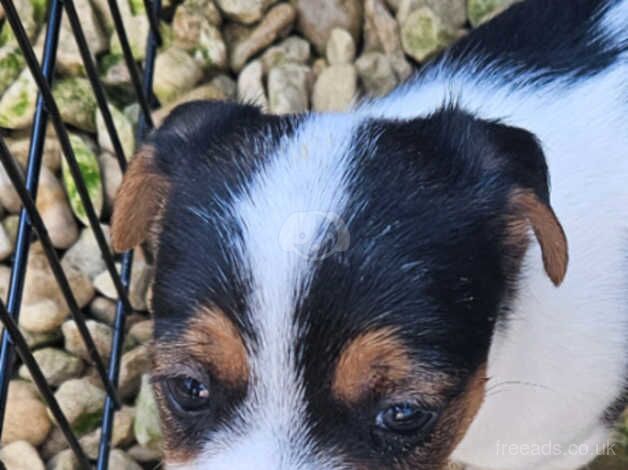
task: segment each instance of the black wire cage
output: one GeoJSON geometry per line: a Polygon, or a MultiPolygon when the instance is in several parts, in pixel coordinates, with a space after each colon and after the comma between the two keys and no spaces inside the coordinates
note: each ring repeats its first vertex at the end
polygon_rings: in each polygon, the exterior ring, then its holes
{"type": "MultiPolygon", "coordinates": [[[[0,320],[4,326],[0,347],[0,436],[2,432],[9,384],[13,372],[16,352],[28,369],[44,400],[82,468],[104,470],[108,468],[114,413],[122,406],[117,390],[121,354],[123,349],[126,317],[133,312],[127,295],[133,259],[133,251],[123,253],[119,272],[107,243],[71,145],[68,133],[51,90],[62,18],[65,11],[81,55],[84,67],[93,91],[120,168],[124,172],[128,160],[116,130],[103,85],[100,78],[73,0],[48,0],[47,6],[45,38],[41,64],[37,59],[13,0],[0,0],[11,28],[38,89],[25,171],[15,162],[4,139],[0,135],[0,160],[23,205],[19,214],[17,235],[6,304],[0,301],[0,320]],[[33,235],[38,237],[93,364],[106,391],[98,456],[95,463],[87,457],[55,398],[53,393],[17,325],[25,283],[26,267],[33,235]],[[49,120],[53,126],[91,228],[118,296],[114,323],[110,358],[101,357],[86,325],[86,318],[78,305],[42,219],[35,205],[47,127],[49,120]]],[[[141,141],[153,126],[151,111],[155,102],[152,91],[153,75],[157,48],[161,45],[158,23],[162,0],[143,0],[150,27],[143,66],[141,71],[132,53],[119,8],[116,0],[107,0],[123,55],[140,108],[140,115],[135,131],[137,140],[141,141]]]]}

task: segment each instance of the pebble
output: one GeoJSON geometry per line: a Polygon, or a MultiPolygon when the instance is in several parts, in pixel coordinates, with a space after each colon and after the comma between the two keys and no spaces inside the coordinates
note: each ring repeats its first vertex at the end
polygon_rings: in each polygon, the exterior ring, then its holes
{"type": "MultiPolygon", "coordinates": [[[[135,59],[139,61],[144,60],[148,34],[150,30],[150,25],[146,14],[136,15],[137,16],[130,15],[123,18],[130,48],[135,59]]],[[[119,56],[123,54],[121,44],[116,33],[112,32],[110,40],[111,44],[110,50],[111,54],[119,56]]]]}
{"type": "Polygon", "coordinates": [[[136,414],[134,426],[134,432],[136,440],[141,446],[153,448],[159,448],[162,436],[161,432],[157,405],[154,395],[149,375],[146,374],[141,377],[141,384],[140,391],[136,400],[136,414]]]}
{"type": "MultiPolygon", "coordinates": [[[[136,259],[133,264],[128,295],[130,303],[135,310],[146,311],[148,307],[146,300],[146,292],[153,278],[153,268],[140,259],[136,259]]],[[[103,295],[111,299],[117,299],[117,292],[108,271],[104,271],[96,276],[93,281],[95,289],[103,295]]]]}
{"type": "Polygon", "coordinates": [[[7,210],[12,213],[18,213],[22,205],[21,201],[2,165],[0,167],[0,204],[7,210]]]}
{"type": "Polygon", "coordinates": [[[49,460],[46,465],[46,470],[80,470],[80,465],[79,467],[78,461],[72,450],[67,449],[60,452],[49,460]]]}
{"type": "Polygon", "coordinates": [[[250,57],[271,44],[278,38],[286,34],[291,30],[296,18],[296,11],[293,6],[287,3],[282,3],[272,8],[256,28],[250,34],[247,38],[237,44],[233,49],[231,56],[231,66],[234,71],[239,72],[244,66],[250,57]]]}
{"type": "Polygon", "coordinates": [[[19,221],[19,216],[16,214],[6,215],[2,222],[2,226],[9,239],[12,244],[15,244],[17,236],[18,227],[19,221]]]}
{"type": "MultiPolygon", "coordinates": [[[[55,172],[60,168],[62,156],[61,148],[58,139],[53,135],[46,135],[42,157],[44,165],[53,172],[55,172]]],[[[21,137],[14,139],[6,139],[7,146],[15,159],[24,167],[26,166],[28,153],[30,148],[30,135],[27,137],[21,137]]]]}
{"type": "Polygon", "coordinates": [[[332,65],[323,70],[315,83],[312,98],[312,106],[313,110],[322,112],[329,111],[346,111],[354,101],[355,96],[357,92],[357,75],[356,68],[351,64],[339,64],[332,65]]]}
{"type": "Polygon", "coordinates": [[[19,328],[26,342],[28,347],[32,350],[47,346],[56,345],[60,343],[62,339],[62,332],[58,329],[53,331],[41,333],[30,332],[22,328],[19,328]]]}
{"type": "Polygon", "coordinates": [[[396,87],[399,83],[389,57],[380,52],[367,52],[358,58],[355,64],[359,75],[361,84],[367,95],[375,97],[380,96],[384,96],[396,87]]]}
{"type": "Polygon", "coordinates": [[[56,80],[53,85],[53,95],[58,106],[62,118],[64,122],[85,131],[90,132],[96,131],[96,118],[97,102],[89,81],[87,79],[78,77],[72,77],[56,80]]]}
{"type": "Polygon", "coordinates": [[[163,105],[175,100],[197,84],[202,77],[203,73],[201,66],[185,51],[175,46],[173,46],[157,54],[155,68],[154,92],[163,105]],[[176,73],[171,72],[176,69],[176,73]]]}
{"type": "Polygon", "coordinates": [[[210,83],[217,91],[221,92],[225,100],[235,100],[237,96],[237,85],[235,80],[228,75],[222,73],[217,75],[211,79],[210,83]]]}
{"type": "Polygon", "coordinates": [[[259,106],[263,111],[268,111],[268,100],[263,82],[264,67],[261,61],[255,60],[246,65],[239,75],[237,83],[237,97],[240,102],[259,106]]]}
{"type": "Polygon", "coordinates": [[[251,24],[260,20],[268,7],[278,0],[215,0],[220,9],[226,17],[240,23],[251,24]]]}
{"type": "Polygon", "coordinates": [[[150,342],[152,340],[154,332],[154,320],[151,319],[147,320],[140,321],[132,326],[129,331],[129,335],[137,341],[138,343],[143,344],[150,342]]]}
{"type": "MultiPolygon", "coordinates": [[[[123,112],[109,103],[109,108],[113,121],[118,136],[126,159],[130,159],[135,149],[135,137],[133,125],[123,112]]],[[[96,131],[98,144],[102,150],[115,154],[115,150],[100,110],[95,112],[96,131]]]]}
{"type": "Polygon", "coordinates": [[[354,62],[356,51],[356,46],[352,36],[348,31],[340,28],[334,28],[331,32],[326,47],[326,55],[327,61],[330,65],[347,64],[354,62]]]}
{"type": "MultiPolygon", "coordinates": [[[[119,447],[125,447],[129,445],[134,441],[133,426],[135,416],[135,412],[134,408],[128,406],[124,406],[114,414],[113,427],[110,444],[112,448],[119,447]]],[[[80,443],[87,456],[92,459],[96,459],[98,455],[99,446],[101,435],[101,427],[80,438],[80,443]]]]}
{"type": "Polygon", "coordinates": [[[15,44],[6,44],[0,48],[0,92],[3,92],[18,76],[25,64],[24,58],[19,49],[15,44]]]}
{"type": "Polygon", "coordinates": [[[32,382],[18,379],[12,379],[9,383],[7,398],[7,402],[29,399],[39,399],[40,396],[37,388],[32,382]]]}
{"type": "MultiPolygon", "coordinates": [[[[67,380],[80,377],[84,369],[84,364],[81,359],[60,349],[48,347],[34,351],[33,355],[43,374],[49,384],[56,387],[67,380]]],[[[26,365],[22,365],[19,370],[19,376],[24,379],[31,380],[31,375],[26,365]]]]}
{"type": "Polygon", "coordinates": [[[152,116],[157,126],[163,122],[163,121],[172,111],[176,107],[187,102],[198,100],[221,100],[227,98],[222,90],[211,83],[206,83],[187,92],[172,102],[152,113],[152,116]]]}
{"type": "Polygon", "coordinates": [[[46,407],[38,398],[30,397],[16,397],[13,394],[7,401],[3,426],[2,444],[7,444],[17,441],[25,441],[34,446],[42,444],[46,438],[51,428],[51,422],[46,411],[46,407]],[[28,422],[28,426],[24,425],[28,422]]]}
{"type": "MultiPolygon", "coordinates": [[[[465,26],[467,19],[467,0],[400,0],[397,10],[397,19],[400,24],[404,22],[408,15],[419,7],[426,6],[430,8],[445,22],[453,29],[459,29],[465,26]]],[[[493,0],[498,2],[501,0],[493,0]]]]}
{"type": "Polygon", "coordinates": [[[428,7],[422,7],[409,14],[405,21],[401,24],[401,40],[404,51],[418,62],[422,62],[432,56],[446,46],[453,37],[447,30],[441,19],[428,7]]]}
{"type": "Polygon", "coordinates": [[[5,229],[4,226],[0,225],[0,261],[2,261],[9,257],[12,254],[14,246],[14,242],[5,229]]]}
{"type": "MultiPolygon", "coordinates": [[[[63,15],[56,59],[56,67],[59,72],[69,75],[84,74],[85,72],[82,59],[69,21],[67,15],[63,15]]],[[[90,1],[86,0],[75,0],[75,5],[87,43],[93,55],[97,55],[106,50],[109,46],[109,41],[102,28],[90,1]]]]}
{"type": "Polygon", "coordinates": [[[265,71],[269,70],[273,67],[287,63],[307,64],[310,58],[311,54],[310,44],[303,39],[297,36],[289,36],[278,44],[267,49],[263,54],[261,58],[265,71]]]}
{"type": "Polygon", "coordinates": [[[100,296],[96,296],[89,305],[89,313],[98,321],[111,326],[114,324],[116,312],[116,302],[105,297],[100,296]]]}
{"type": "Polygon", "coordinates": [[[382,0],[365,0],[365,16],[364,37],[365,41],[364,48],[364,52],[375,51],[379,51],[388,54],[392,54],[401,50],[401,45],[399,27],[398,23],[385,6],[382,0]]]}
{"type": "Polygon", "coordinates": [[[0,451],[0,461],[3,463],[7,470],[44,470],[44,464],[33,445],[25,441],[16,441],[4,446],[0,451]]]}
{"type": "Polygon", "coordinates": [[[63,382],[54,395],[61,409],[72,428],[76,432],[79,437],[95,429],[98,425],[102,417],[102,410],[104,405],[105,393],[102,389],[90,383],[87,379],[73,379],[63,382]]]}
{"type": "Polygon", "coordinates": [[[0,299],[4,302],[6,302],[9,285],[11,273],[11,268],[5,265],[0,265],[0,299]]]}
{"type": "Polygon", "coordinates": [[[221,17],[213,2],[206,0],[187,0],[177,8],[174,16],[172,26],[175,45],[191,53],[203,67],[214,69],[224,69],[227,64],[227,49],[220,30],[221,17]]]}
{"type": "Polygon", "coordinates": [[[14,81],[4,93],[0,99],[0,127],[11,129],[23,129],[28,127],[32,122],[32,118],[35,108],[37,92],[37,87],[28,70],[25,68],[20,73],[16,81],[14,81]]]}
{"type": "Polygon", "coordinates": [[[307,111],[309,104],[309,97],[308,87],[310,79],[311,70],[306,66],[288,63],[271,69],[268,74],[268,84],[269,106],[270,112],[275,114],[300,113],[307,111]]]}
{"type": "Polygon", "coordinates": [[[113,449],[110,454],[108,470],[142,470],[142,467],[138,464],[130,457],[123,451],[119,449],[113,449]]]}
{"type": "MultiPolygon", "coordinates": [[[[77,241],[68,249],[62,258],[62,262],[64,266],[71,266],[80,271],[91,279],[105,270],[106,266],[102,256],[94,234],[91,228],[83,228],[81,231],[77,241]]],[[[108,243],[110,238],[108,225],[102,224],[100,226],[108,243]]]]}
{"type": "Polygon", "coordinates": [[[131,398],[138,392],[140,387],[142,374],[149,370],[151,363],[151,359],[147,345],[140,345],[122,355],[120,364],[119,383],[118,388],[120,395],[123,399],[131,398]]]}
{"type": "Polygon", "coordinates": [[[98,157],[101,173],[105,200],[104,202],[105,206],[110,212],[113,207],[118,190],[122,182],[123,176],[122,170],[120,168],[118,160],[115,156],[107,152],[102,152],[98,157]]]}
{"type": "Polygon", "coordinates": [[[157,461],[161,460],[162,456],[162,452],[158,449],[154,449],[146,447],[136,444],[129,448],[127,452],[132,458],[138,462],[144,463],[148,463],[157,461]]]}
{"type": "MultiPolygon", "coordinates": [[[[102,323],[92,320],[87,320],[86,323],[87,328],[91,335],[97,350],[104,362],[106,363],[109,357],[111,349],[112,329],[108,326],[102,323]]],[[[69,320],[62,324],[62,332],[64,337],[65,349],[71,353],[88,361],[92,360],[87,350],[82,337],[74,320],[69,320]]]]}
{"type": "Polygon", "coordinates": [[[45,167],[42,167],[40,173],[40,180],[36,203],[37,208],[46,227],[52,243],[56,248],[65,249],[69,247],[77,240],[79,233],[78,226],[73,216],[66,193],[56,176],[49,170],[45,167]]]}
{"type": "Polygon", "coordinates": [[[321,55],[323,54],[331,31],[336,27],[346,29],[353,37],[354,41],[358,43],[361,35],[363,19],[363,0],[294,0],[298,15],[298,27],[301,32],[314,46],[321,55]]]}
{"type": "Polygon", "coordinates": [[[519,0],[467,0],[467,12],[469,20],[472,26],[476,27],[485,22],[488,21],[502,12],[519,0]]]}
{"type": "MultiPolygon", "coordinates": [[[[19,320],[20,326],[33,333],[49,333],[59,328],[69,313],[69,308],[53,275],[45,255],[35,249],[31,249],[25,280],[22,309],[19,320]]],[[[65,274],[78,306],[82,308],[87,305],[93,296],[94,292],[92,285],[88,277],[72,266],[64,266],[65,274]]]]}
{"type": "MultiPolygon", "coordinates": [[[[97,217],[101,215],[104,202],[102,183],[102,178],[99,163],[95,152],[93,143],[85,138],[76,134],[69,135],[71,145],[92,205],[97,217]]],[[[65,160],[62,163],[62,179],[68,198],[71,208],[74,214],[84,225],[89,226],[89,220],[68,165],[65,160]]]]}

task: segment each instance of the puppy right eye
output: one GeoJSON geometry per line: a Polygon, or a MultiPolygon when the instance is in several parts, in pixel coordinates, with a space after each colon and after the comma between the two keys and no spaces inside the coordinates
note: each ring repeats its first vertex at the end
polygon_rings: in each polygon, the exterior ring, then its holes
{"type": "Polygon", "coordinates": [[[172,404],[178,411],[188,413],[203,411],[209,407],[210,401],[209,386],[191,377],[175,377],[167,380],[166,386],[168,398],[172,404]]]}

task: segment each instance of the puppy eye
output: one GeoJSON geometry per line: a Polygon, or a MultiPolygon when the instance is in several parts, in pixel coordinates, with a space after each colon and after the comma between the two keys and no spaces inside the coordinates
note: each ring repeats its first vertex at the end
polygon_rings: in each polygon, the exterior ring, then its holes
{"type": "Polygon", "coordinates": [[[210,394],[208,386],[191,377],[178,377],[167,380],[167,389],[170,400],[180,411],[187,412],[194,412],[202,410],[208,407],[210,394]]]}
{"type": "Polygon", "coordinates": [[[403,435],[414,435],[418,434],[425,435],[430,432],[434,425],[438,416],[436,412],[430,410],[426,410],[416,405],[404,403],[391,406],[382,411],[377,414],[375,425],[381,430],[403,435]]]}

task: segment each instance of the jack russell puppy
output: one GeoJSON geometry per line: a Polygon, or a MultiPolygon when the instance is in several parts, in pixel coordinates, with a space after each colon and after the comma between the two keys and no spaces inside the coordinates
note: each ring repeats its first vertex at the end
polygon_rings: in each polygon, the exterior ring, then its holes
{"type": "Polygon", "coordinates": [[[153,308],[156,321],[153,380],[163,426],[166,468],[185,470],[309,470],[440,469],[455,461],[476,469],[517,470],[577,469],[611,445],[613,423],[626,405],[628,377],[628,0],[531,0],[516,5],[458,42],[385,98],[360,103],[347,113],[273,116],[245,104],[199,101],[179,106],[139,149],[123,181],[113,215],[112,244],[120,252],[148,240],[156,258],[153,308]]]}

